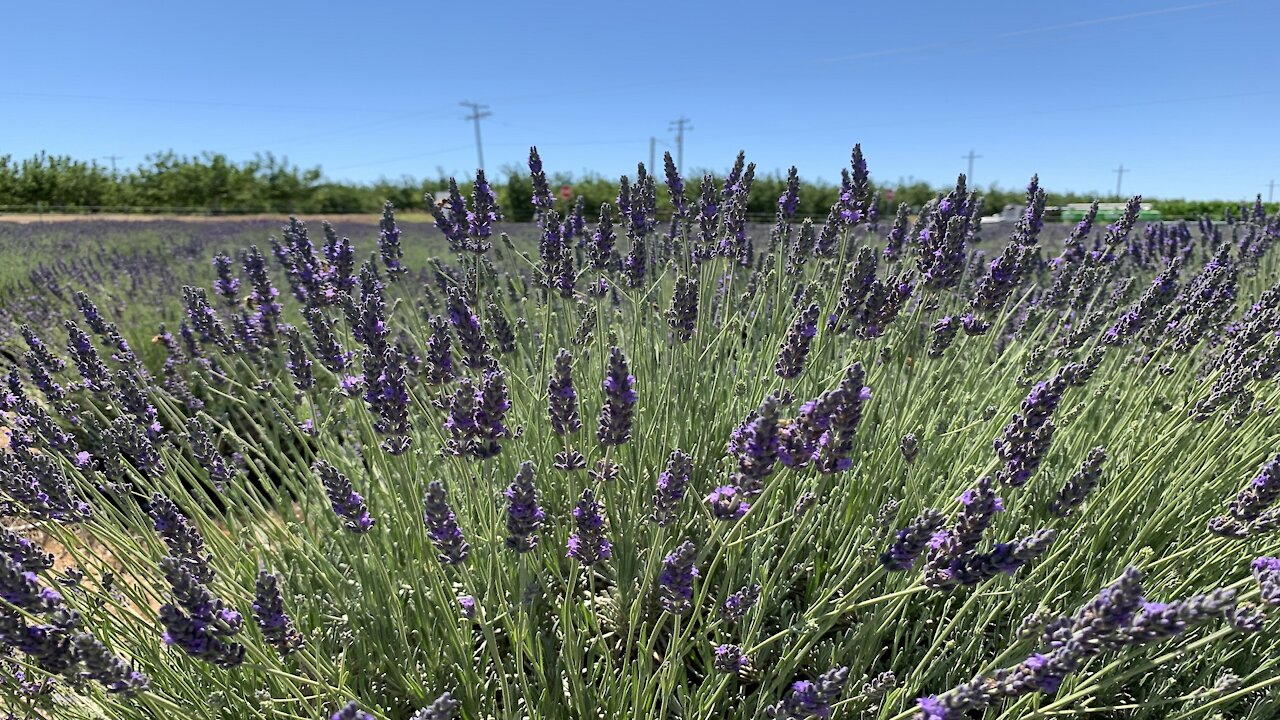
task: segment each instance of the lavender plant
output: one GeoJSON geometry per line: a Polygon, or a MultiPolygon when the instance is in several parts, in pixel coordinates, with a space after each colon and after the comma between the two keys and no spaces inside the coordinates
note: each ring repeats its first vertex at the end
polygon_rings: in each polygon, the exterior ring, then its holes
{"type": "Polygon", "coordinates": [[[796,169],[765,199],[771,226],[750,223],[762,180],[744,154],[725,178],[686,179],[667,155],[662,199],[648,167],[623,181],[594,228],[552,196],[541,154],[529,153],[536,223],[502,225],[501,193],[482,174],[430,207],[435,226],[388,207],[380,223],[327,225],[313,244],[301,219],[122,230],[90,223],[86,238],[43,240],[36,230],[0,228],[0,262],[32,247],[77,249],[0,275],[0,708],[26,719],[592,717],[838,718],[1209,717],[1273,718],[1279,644],[1273,624],[1280,591],[1279,435],[1276,219],[1255,202],[1231,222],[1139,227],[1137,198],[1106,228],[1099,209],[1071,228],[1050,223],[1037,178],[1012,229],[980,224],[981,198],[962,180],[921,208],[884,206],[861,148],[855,148],[834,203],[807,218],[812,196],[796,169]]]}

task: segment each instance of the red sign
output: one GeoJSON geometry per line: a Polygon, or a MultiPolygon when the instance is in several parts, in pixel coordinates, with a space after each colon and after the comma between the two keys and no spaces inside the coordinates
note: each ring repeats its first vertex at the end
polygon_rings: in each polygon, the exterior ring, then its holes
{"type": "Polygon", "coordinates": [[[571,196],[571,185],[562,185],[560,189],[560,195],[562,199],[566,201],[570,200],[571,196]]]}
{"type": "Polygon", "coordinates": [[[887,203],[892,203],[894,199],[895,195],[895,191],[892,189],[885,189],[882,194],[884,201],[887,203]]]}

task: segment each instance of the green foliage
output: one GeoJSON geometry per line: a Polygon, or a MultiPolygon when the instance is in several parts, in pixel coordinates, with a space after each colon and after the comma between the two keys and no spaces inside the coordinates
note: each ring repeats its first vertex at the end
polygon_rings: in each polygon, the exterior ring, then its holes
{"type": "MultiPolygon", "coordinates": [[[[43,154],[19,161],[8,155],[0,156],[0,212],[126,212],[187,214],[306,213],[320,214],[377,213],[388,199],[400,210],[423,210],[423,195],[446,188],[445,179],[384,178],[364,185],[324,180],[321,168],[301,168],[269,153],[238,164],[222,154],[207,152],[197,156],[181,156],[170,151],[150,155],[141,165],[114,173],[97,163],[43,154]]],[[[583,196],[588,219],[593,221],[602,202],[615,203],[619,179],[590,173],[578,178],[562,173],[547,178],[560,213],[568,212],[573,205],[559,197],[560,186],[570,185],[572,197],[583,196]]],[[[523,167],[506,167],[504,183],[497,186],[499,202],[507,218],[518,223],[533,219],[530,182],[523,167]]],[[[900,202],[917,212],[943,188],[909,178],[876,184],[876,190],[894,192],[893,201],[881,199],[880,214],[891,218],[900,202]]],[[[1220,200],[1149,199],[1165,219],[1222,218],[1228,208],[1234,210],[1240,202],[1220,200]]],[[[771,173],[758,175],[746,209],[750,220],[766,223],[773,221],[777,198],[785,191],[785,174],[771,173]]],[[[797,216],[822,221],[839,196],[839,185],[811,180],[802,183],[797,216]]],[[[1025,191],[991,186],[983,192],[987,213],[997,213],[1007,205],[1022,205],[1025,191]]],[[[1048,206],[1093,201],[1093,195],[1053,192],[1048,194],[1048,206]]],[[[695,171],[685,178],[687,199],[695,203],[702,175],[695,171]]],[[[672,207],[664,187],[659,189],[658,215],[669,218],[672,207]]],[[[1273,213],[1278,205],[1268,204],[1268,210],[1273,213]]]]}
{"type": "Polygon", "coordinates": [[[506,168],[506,182],[498,189],[498,200],[500,205],[504,210],[507,220],[513,222],[528,222],[534,220],[534,209],[532,205],[532,183],[527,174],[516,168],[506,168]]]}

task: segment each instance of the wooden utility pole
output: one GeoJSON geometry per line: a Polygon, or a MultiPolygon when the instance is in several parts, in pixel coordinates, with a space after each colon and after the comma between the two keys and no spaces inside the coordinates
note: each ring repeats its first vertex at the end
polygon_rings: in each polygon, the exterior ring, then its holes
{"type": "Polygon", "coordinates": [[[463,119],[474,121],[476,145],[478,160],[478,168],[483,171],[484,165],[481,136],[480,120],[491,115],[486,105],[469,101],[464,101],[459,104],[471,109],[471,113],[463,119]]]}

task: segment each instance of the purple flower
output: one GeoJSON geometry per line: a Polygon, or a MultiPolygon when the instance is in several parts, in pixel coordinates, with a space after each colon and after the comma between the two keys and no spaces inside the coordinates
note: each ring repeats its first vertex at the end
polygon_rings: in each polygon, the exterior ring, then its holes
{"type": "Polygon", "coordinates": [[[164,630],[163,640],[166,645],[177,646],[190,655],[222,668],[235,668],[244,662],[246,650],[244,646],[230,641],[242,628],[243,620],[240,614],[215,597],[190,572],[186,563],[176,558],[165,557],[160,566],[171,589],[174,601],[162,606],[159,611],[159,617],[164,630]]]}
{"type": "Polygon", "coordinates": [[[85,676],[102,684],[108,693],[121,695],[128,697],[148,689],[149,683],[147,677],[110,651],[96,637],[88,633],[79,633],[73,639],[75,654],[83,665],[85,676]]]}
{"type": "Polygon", "coordinates": [[[210,564],[212,557],[206,550],[204,540],[198,530],[173,502],[157,492],[152,497],[149,504],[148,513],[154,522],[154,528],[165,544],[172,556],[183,562],[196,580],[206,584],[214,578],[214,572],[210,564]]]}
{"type": "Polygon", "coordinates": [[[936,510],[927,508],[907,526],[897,531],[895,540],[881,556],[881,562],[888,570],[908,570],[913,564],[915,559],[924,551],[927,544],[934,534],[946,521],[945,515],[936,510]]]}
{"type": "Polygon", "coordinates": [[[686,492],[693,466],[691,456],[677,448],[670,454],[665,469],[659,475],[653,502],[654,508],[650,519],[660,526],[667,526],[675,521],[677,509],[686,492]]]}
{"type": "Polygon", "coordinates": [[[64,607],[63,596],[53,589],[41,587],[35,573],[24,569],[9,556],[0,556],[0,598],[17,608],[33,614],[41,614],[50,613],[64,607]]]}
{"type": "Polygon", "coordinates": [[[456,181],[451,177],[448,181],[448,199],[441,204],[437,204],[428,200],[428,204],[435,221],[435,226],[446,236],[451,252],[460,252],[467,249],[468,244],[466,219],[468,215],[465,202],[460,193],[456,181]]]}
{"type": "Polygon", "coordinates": [[[758,409],[741,425],[734,432],[728,447],[729,452],[737,457],[738,470],[736,481],[746,496],[763,492],[764,481],[772,472],[778,459],[780,443],[779,438],[778,396],[771,395],[766,397],[758,409]]]}
{"type": "Polygon", "coordinates": [[[917,699],[917,704],[919,711],[916,717],[920,720],[953,720],[954,717],[942,702],[935,696],[922,697],[917,699]]]}
{"type": "Polygon", "coordinates": [[[817,323],[821,310],[817,303],[811,303],[792,323],[779,349],[779,353],[775,366],[775,371],[778,376],[787,379],[797,378],[803,371],[813,338],[817,335],[817,323]]]}
{"type": "Polygon", "coordinates": [[[778,202],[779,211],[783,217],[789,220],[794,217],[798,209],[799,193],[799,185],[798,172],[797,167],[793,166],[788,169],[787,183],[785,192],[779,197],[778,202]]]}
{"type": "Polygon", "coordinates": [[[476,599],[470,595],[463,595],[458,598],[461,616],[466,619],[473,619],[476,614],[476,599]]]}
{"type": "Polygon", "coordinates": [[[355,701],[350,701],[337,712],[332,715],[330,720],[374,720],[373,716],[365,712],[361,711],[355,701]]]}
{"type": "Polygon", "coordinates": [[[1264,464],[1257,475],[1253,478],[1247,487],[1239,492],[1229,505],[1231,515],[1237,519],[1246,522],[1255,520],[1280,497],[1280,455],[1277,455],[1264,464]]]}
{"type": "Polygon", "coordinates": [[[476,395],[474,420],[477,441],[472,446],[472,456],[478,459],[493,457],[499,454],[501,448],[498,441],[510,434],[504,423],[506,414],[510,407],[509,395],[505,382],[505,376],[501,370],[494,369],[486,373],[481,386],[476,395]]]}
{"type": "Polygon", "coordinates": [[[528,163],[532,186],[532,203],[540,215],[553,207],[555,201],[549,188],[542,161],[536,147],[530,147],[528,163]]]}
{"type": "Polygon", "coordinates": [[[442,385],[451,381],[456,377],[457,373],[452,351],[452,338],[449,332],[449,322],[442,317],[434,315],[430,320],[431,333],[426,343],[425,364],[426,362],[425,379],[428,384],[435,386],[442,385]]]}
{"type": "Polygon", "coordinates": [[[714,666],[716,670],[728,674],[737,674],[747,669],[750,665],[750,660],[743,649],[739,646],[734,644],[720,644],[714,650],[715,655],[714,666]]]}
{"type": "Polygon", "coordinates": [[[237,306],[239,301],[238,294],[241,282],[232,269],[232,259],[221,252],[213,257],[213,264],[217,277],[214,286],[215,293],[224,298],[229,306],[237,306]]]}
{"type": "Polygon", "coordinates": [[[628,441],[631,435],[631,426],[637,400],[637,394],[635,390],[636,379],[629,371],[626,358],[621,349],[615,346],[610,348],[605,377],[603,383],[605,400],[600,412],[597,438],[604,446],[618,446],[628,441]]]}
{"type": "Polygon", "coordinates": [[[441,481],[431,481],[423,497],[424,521],[428,529],[428,535],[437,552],[439,561],[448,565],[455,565],[464,561],[469,556],[469,546],[465,540],[454,513],[448,504],[446,491],[441,481]]]}
{"type": "Polygon", "coordinates": [[[685,614],[690,608],[693,595],[693,582],[699,575],[699,571],[694,565],[697,553],[696,548],[691,541],[687,540],[663,558],[663,568],[659,575],[660,601],[665,611],[675,614],[685,614]]]}
{"type": "Polygon", "coordinates": [[[318,309],[313,308],[303,311],[315,344],[316,356],[329,371],[341,375],[350,364],[351,354],[344,350],[334,334],[331,322],[324,312],[318,309]]]}
{"type": "Polygon", "coordinates": [[[759,584],[751,584],[743,587],[728,596],[721,607],[721,617],[727,624],[735,624],[745,617],[752,607],[758,602],[762,588],[759,584]]]}
{"type": "Polygon", "coordinates": [[[275,648],[283,657],[299,650],[304,645],[304,640],[285,611],[277,577],[261,568],[255,584],[255,595],[252,605],[253,615],[267,642],[275,648]]]}
{"type": "Polygon", "coordinates": [[[677,342],[685,343],[691,341],[696,330],[698,307],[698,280],[696,276],[682,274],[677,278],[673,293],[671,305],[667,312],[667,320],[673,337],[677,342]]]}
{"type": "Polygon", "coordinates": [[[599,564],[611,556],[611,545],[604,535],[604,518],[600,504],[596,500],[590,488],[584,490],[573,512],[576,531],[570,535],[568,542],[568,556],[587,566],[599,564]]]}
{"type": "Polygon", "coordinates": [[[369,514],[362,496],[356,492],[350,480],[332,465],[323,460],[317,460],[313,467],[326,491],[334,512],[346,521],[345,526],[349,531],[359,534],[368,532],[376,522],[369,514]]]}
{"type": "Polygon", "coordinates": [[[501,220],[495,193],[489,184],[482,169],[478,169],[472,192],[472,210],[466,213],[468,235],[471,239],[471,244],[467,249],[477,253],[486,252],[490,246],[486,241],[492,232],[492,224],[501,220]]]}
{"type": "Polygon", "coordinates": [[[488,342],[484,334],[481,323],[464,296],[457,288],[449,288],[447,306],[449,322],[457,336],[459,348],[462,356],[462,364],[469,369],[481,370],[489,368],[493,363],[488,342]]]}
{"type": "Polygon", "coordinates": [[[446,691],[427,707],[422,709],[417,713],[413,715],[411,720],[453,720],[461,704],[446,691]]]}
{"type": "Polygon", "coordinates": [[[403,250],[400,245],[400,231],[395,223],[394,206],[389,200],[384,203],[382,218],[379,224],[379,234],[378,241],[379,251],[390,280],[395,282],[408,271],[402,266],[403,250]]]}
{"type": "Polygon", "coordinates": [[[616,237],[613,229],[611,205],[606,202],[601,205],[599,213],[599,221],[588,246],[588,257],[590,265],[593,270],[600,271],[607,270],[611,265],[616,237]]]}
{"type": "Polygon", "coordinates": [[[1056,428],[1051,419],[1061,400],[1068,383],[1059,373],[1047,381],[1037,383],[1023,402],[1019,411],[1004,428],[994,444],[997,454],[1005,463],[1005,468],[997,475],[1001,483],[1019,488],[1029,480],[1047,452],[1056,428]]]}
{"type": "Polygon", "coordinates": [[[446,446],[454,456],[470,454],[471,448],[480,432],[476,419],[476,414],[479,392],[470,378],[461,378],[450,403],[444,426],[451,434],[446,446]]]}
{"type": "Polygon", "coordinates": [[[505,492],[508,503],[506,526],[508,531],[506,545],[518,553],[528,552],[537,547],[538,540],[537,534],[541,528],[545,518],[545,513],[538,503],[534,481],[535,470],[531,462],[526,461],[521,463],[514,482],[505,492]]]}
{"type": "Polygon", "coordinates": [[[1262,601],[1269,605],[1280,606],[1280,558],[1263,556],[1255,559],[1251,564],[1251,571],[1260,588],[1262,601]]]}
{"type": "Polygon", "coordinates": [[[293,380],[295,387],[301,391],[305,391],[314,386],[313,364],[307,353],[300,333],[291,326],[281,326],[287,340],[287,359],[285,365],[293,380]]]}
{"type": "Polygon", "coordinates": [[[1102,477],[1102,467],[1107,458],[1105,448],[1100,446],[1092,449],[1076,472],[1067,482],[1048,506],[1049,511],[1060,517],[1067,517],[1072,510],[1083,502],[1102,477]]]}
{"type": "Polygon", "coordinates": [[[22,537],[8,529],[0,527],[0,557],[7,557],[18,567],[20,572],[39,572],[53,567],[54,561],[53,555],[44,551],[42,547],[28,538],[22,537]]]}
{"type": "Polygon", "coordinates": [[[743,494],[737,486],[727,485],[717,488],[705,497],[705,502],[709,505],[712,516],[720,520],[735,520],[745,515],[749,508],[748,504],[742,500],[743,494]]]}
{"type": "Polygon", "coordinates": [[[837,701],[848,679],[848,667],[837,667],[821,675],[816,682],[804,681],[794,682],[787,697],[783,701],[766,707],[766,715],[771,718],[786,720],[824,720],[830,716],[832,704],[837,701]]]}
{"type": "Polygon", "coordinates": [[[674,217],[678,219],[684,218],[688,211],[688,203],[684,193],[685,186],[672,157],[670,152],[664,152],[664,166],[665,182],[674,210],[674,217]]]}
{"type": "Polygon", "coordinates": [[[250,281],[251,289],[248,301],[254,309],[251,326],[257,335],[269,346],[274,346],[278,323],[282,308],[278,301],[279,291],[271,284],[266,260],[256,246],[251,246],[244,255],[243,268],[250,281]]]}
{"type": "Polygon", "coordinates": [[[548,384],[548,411],[552,427],[555,433],[562,436],[576,432],[581,429],[582,424],[578,409],[578,396],[573,384],[572,373],[572,355],[566,348],[560,348],[555,359],[554,369],[550,376],[548,384]]]}

